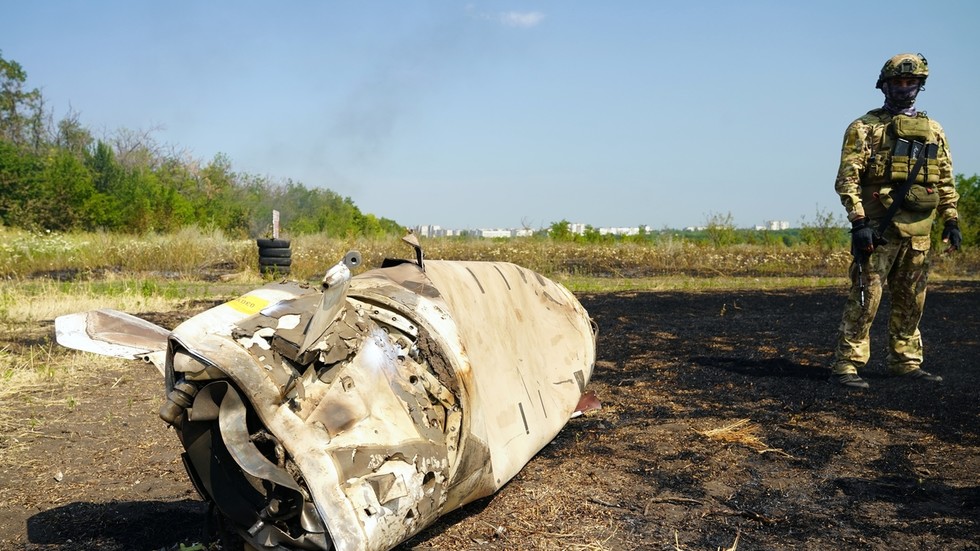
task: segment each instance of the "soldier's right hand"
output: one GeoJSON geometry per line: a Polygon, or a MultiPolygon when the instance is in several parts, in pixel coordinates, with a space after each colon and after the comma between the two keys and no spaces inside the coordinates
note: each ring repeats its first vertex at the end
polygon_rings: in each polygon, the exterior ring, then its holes
{"type": "Polygon", "coordinates": [[[857,258],[865,257],[874,251],[874,231],[868,222],[867,218],[862,217],[852,221],[851,238],[851,254],[857,258]]]}

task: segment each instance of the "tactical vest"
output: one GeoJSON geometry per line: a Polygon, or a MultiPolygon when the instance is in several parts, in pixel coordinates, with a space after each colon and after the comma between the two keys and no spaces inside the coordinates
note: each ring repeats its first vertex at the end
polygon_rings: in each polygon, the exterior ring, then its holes
{"type": "Polygon", "coordinates": [[[902,208],[894,218],[895,225],[903,236],[929,235],[939,201],[939,194],[935,186],[939,183],[938,138],[927,116],[921,113],[914,117],[899,114],[893,117],[882,109],[872,110],[868,115],[877,119],[871,121],[870,144],[871,154],[861,179],[863,204],[867,215],[873,219],[883,217],[893,200],[891,193],[894,189],[904,185],[917,159],[911,154],[918,149],[912,145],[916,142],[925,149],[926,158],[903,202],[902,208]]]}
{"type": "Polygon", "coordinates": [[[903,115],[895,115],[888,124],[884,124],[888,119],[888,113],[882,110],[875,110],[868,113],[878,118],[879,124],[872,123],[871,150],[868,166],[862,181],[862,186],[892,184],[891,188],[905,182],[916,159],[910,157],[911,143],[915,141],[926,144],[934,144],[934,147],[927,148],[927,160],[914,181],[919,184],[939,184],[938,139],[927,116],[921,113],[914,117],[903,115]]]}

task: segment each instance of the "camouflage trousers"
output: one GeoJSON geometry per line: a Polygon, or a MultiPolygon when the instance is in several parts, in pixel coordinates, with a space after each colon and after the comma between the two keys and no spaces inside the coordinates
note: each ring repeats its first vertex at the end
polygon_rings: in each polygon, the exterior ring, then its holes
{"type": "Polygon", "coordinates": [[[888,328],[889,342],[888,366],[891,372],[900,375],[918,368],[923,361],[923,346],[918,326],[923,312],[929,266],[928,254],[930,245],[929,236],[903,238],[896,234],[886,234],[889,243],[878,247],[863,265],[865,284],[865,305],[861,305],[857,263],[853,261],[850,267],[851,287],[840,325],[832,368],[834,374],[854,374],[870,360],[870,330],[882,298],[883,283],[887,282],[891,305],[888,328]]]}

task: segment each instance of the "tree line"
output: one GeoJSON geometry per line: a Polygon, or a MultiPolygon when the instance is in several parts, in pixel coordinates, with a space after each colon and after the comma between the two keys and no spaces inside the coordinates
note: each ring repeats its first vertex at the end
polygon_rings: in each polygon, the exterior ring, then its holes
{"type": "Polygon", "coordinates": [[[379,236],[404,232],[397,222],[362,212],[351,200],[328,189],[306,187],[291,180],[273,181],[266,177],[234,171],[230,158],[220,153],[205,164],[177,148],[160,145],[153,137],[153,131],[118,130],[108,136],[96,138],[73,111],[56,122],[38,89],[26,88],[27,73],[16,61],[4,59],[0,50],[0,225],[35,230],[72,231],[79,230],[135,233],[168,232],[190,225],[220,229],[231,237],[264,236],[271,230],[272,210],[279,210],[284,230],[290,234],[323,233],[333,236],[379,236]]]}

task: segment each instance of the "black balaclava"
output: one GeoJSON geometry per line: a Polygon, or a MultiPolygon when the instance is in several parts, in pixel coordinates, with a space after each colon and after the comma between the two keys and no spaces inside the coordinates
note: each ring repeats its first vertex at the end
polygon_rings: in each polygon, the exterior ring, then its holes
{"type": "Polygon", "coordinates": [[[893,114],[903,114],[909,116],[915,116],[917,112],[914,106],[915,99],[922,86],[921,79],[915,85],[909,86],[897,86],[890,79],[882,83],[881,88],[885,96],[884,108],[893,114]]]}

